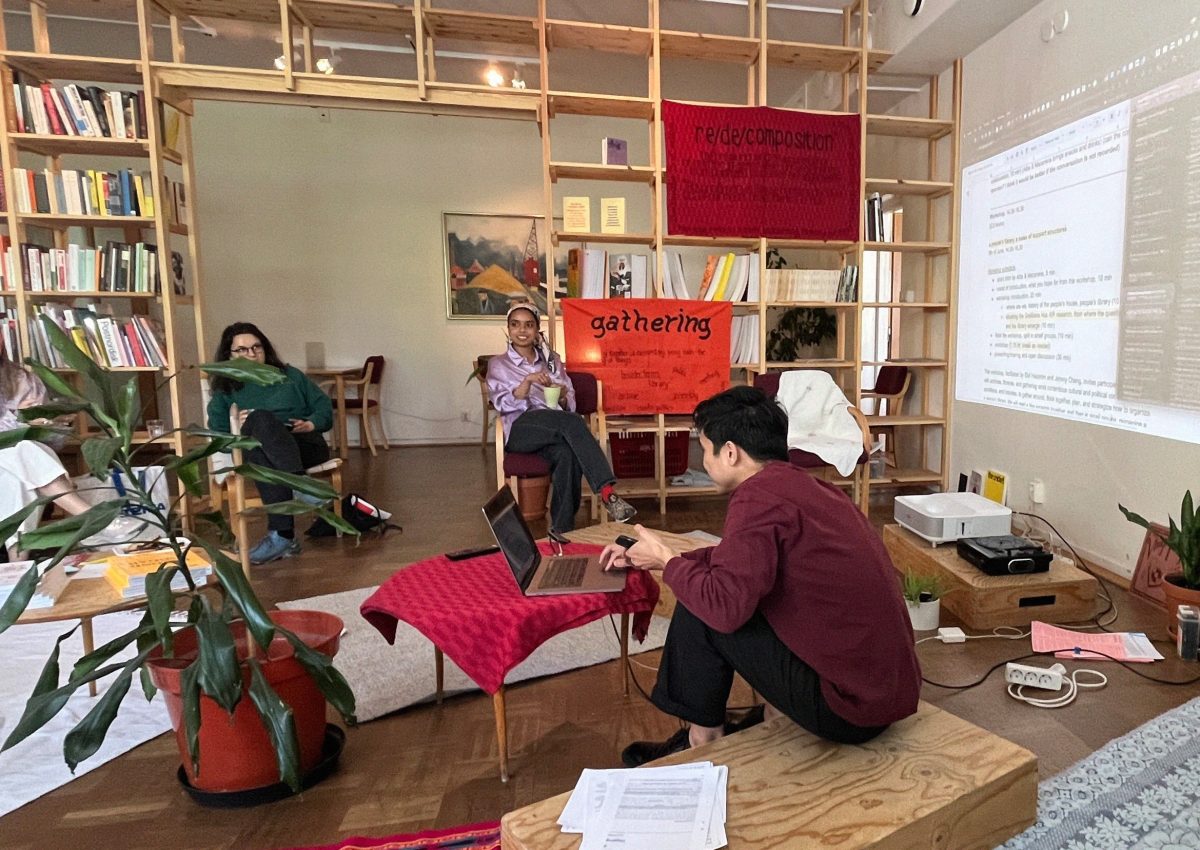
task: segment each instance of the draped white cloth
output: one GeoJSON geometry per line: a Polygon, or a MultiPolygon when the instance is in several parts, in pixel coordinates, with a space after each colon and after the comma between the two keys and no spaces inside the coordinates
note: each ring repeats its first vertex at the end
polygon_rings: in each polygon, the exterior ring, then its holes
{"type": "Polygon", "coordinates": [[[847,476],[852,474],[864,448],[862,431],[850,411],[850,403],[829,374],[818,370],[793,370],[781,374],[777,401],[788,415],[788,447],[810,452],[836,468],[840,475],[847,476]]]}

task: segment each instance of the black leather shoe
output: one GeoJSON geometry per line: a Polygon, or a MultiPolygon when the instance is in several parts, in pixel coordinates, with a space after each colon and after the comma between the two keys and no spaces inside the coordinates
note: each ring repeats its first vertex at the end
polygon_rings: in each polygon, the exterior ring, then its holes
{"type": "Polygon", "coordinates": [[[765,704],[757,704],[752,707],[739,719],[735,721],[726,721],[724,725],[724,730],[726,735],[732,734],[750,728],[763,722],[764,718],[765,704]]]}
{"type": "Polygon", "coordinates": [[[624,749],[621,755],[623,764],[627,767],[632,768],[638,767],[646,763],[689,748],[689,729],[681,728],[667,740],[660,742],[642,741],[634,742],[624,749]]]}

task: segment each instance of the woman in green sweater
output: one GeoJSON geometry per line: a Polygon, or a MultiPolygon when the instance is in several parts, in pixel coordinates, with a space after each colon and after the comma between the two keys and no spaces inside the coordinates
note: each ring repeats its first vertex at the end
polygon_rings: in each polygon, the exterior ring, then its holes
{"type": "MultiPolygon", "coordinates": [[[[246,452],[248,462],[296,474],[329,459],[330,453],[322,433],[333,427],[332,401],[301,371],[282,362],[269,340],[253,323],[239,322],[225,327],[214,359],[223,361],[239,357],[276,367],[284,373],[286,381],[268,386],[249,385],[221,377],[211,378],[212,397],[208,406],[208,425],[211,430],[231,433],[231,405],[238,406],[241,434],[258,440],[261,446],[246,452]]],[[[251,563],[260,564],[298,554],[301,548],[295,537],[293,516],[268,514],[268,533],[250,552],[251,563]]],[[[259,493],[267,505],[293,499],[293,490],[283,486],[257,483],[259,493]]],[[[296,493],[297,498],[308,501],[308,497],[296,493]]]]}

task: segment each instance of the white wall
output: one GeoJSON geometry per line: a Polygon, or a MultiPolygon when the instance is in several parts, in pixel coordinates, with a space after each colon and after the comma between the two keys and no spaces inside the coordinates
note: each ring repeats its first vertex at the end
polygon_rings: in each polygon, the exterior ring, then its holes
{"type": "MultiPolygon", "coordinates": [[[[1027,507],[1027,482],[1036,477],[1045,481],[1048,495],[1042,512],[1069,538],[1082,555],[1123,574],[1132,572],[1144,532],[1125,521],[1116,508],[1118,501],[1150,518],[1165,520],[1168,513],[1177,517],[1184,489],[1200,490],[1200,446],[969,403],[955,403],[952,436],[952,471],[957,472],[975,467],[1007,469],[1011,476],[1010,503],[1021,509],[1027,507]]],[[[1134,57],[1143,44],[1154,44],[1160,15],[1133,15],[1129,3],[1115,0],[1046,0],[965,58],[964,129],[1011,110],[1020,111],[1091,78],[1094,73],[1134,57]],[[1053,14],[1065,9],[1070,13],[1068,30],[1048,43],[1041,42],[1039,29],[1053,14]]],[[[959,349],[972,344],[972,340],[958,340],[959,349]]]]}

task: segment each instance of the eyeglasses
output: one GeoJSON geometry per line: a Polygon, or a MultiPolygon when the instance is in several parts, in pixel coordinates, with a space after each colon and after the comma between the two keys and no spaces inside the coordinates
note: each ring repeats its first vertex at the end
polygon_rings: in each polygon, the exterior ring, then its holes
{"type": "Polygon", "coordinates": [[[263,343],[256,343],[247,347],[240,347],[231,349],[231,354],[238,356],[245,356],[262,352],[264,349],[263,343]]]}

